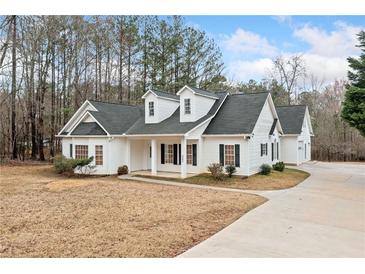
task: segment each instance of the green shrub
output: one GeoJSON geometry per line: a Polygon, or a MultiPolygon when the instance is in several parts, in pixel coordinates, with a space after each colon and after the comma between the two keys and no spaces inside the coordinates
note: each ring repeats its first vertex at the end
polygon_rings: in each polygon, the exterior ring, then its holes
{"type": "Polygon", "coordinates": [[[264,175],[268,175],[270,174],[272,169],[270,165],[268,164],[262,164],[260,167],[260,174],[264,175]]]}
{"type": "Polygon", "coordinates": [[[89,164],[95,159],[92,155],[90,158],[83,159],[79,159],[67,158],[62,155],[63,156],[56,156],[54,159],[54,166],[56,170],[57,173],[62,174],[73,175],[75,169],[79,171],[79,172],[83,174],[90,173],[96,167],[89,164]]]}
{"type": "Polygon", "coordinates": [[[225,170],[229,177],[231,178],[234,173],[236,173],[236,167],[233,165],[227,165],[225,168],[225,170]]]}
{"type": "Polygon", "coordinates": [[[96,167],[97,166],[91,165],[91,163],[94,158],[92,155],[91,157],[82,159],[74,159],[73,165],[76,170],[80,172],[78,173],[85,174],[89,174],[93,172],[96,167]]]}
{"type": "Polygon", "coordinates": [[[74,160],[72,159],[68,159],[62,155],[60,156],[56,156],[54,159],[54,167],[57,173],[62,174],[66,174],[66,173],[70,175],[74,174],[74,160]]]}
{"type": "Polygon", "coordinates": [[[285,164],[281,161],[282,162],[279,162],[275,164],[272,166],[274,170],[278,171],[283,172],[285,168],[285,164]]]}
{"type": "Polygon", "coordinates": [[[211,174],[215,180],[223,180],[224,175],[223,168],[219,163],[211,163],[208,167],[208,169],[211,174]]]}
{"type": "Polygon", "coordinates": [[[128,167],[127,165],[123,165],[123,166],[118,167],[118,175],[124,175],[129,173],[128,167]]]}

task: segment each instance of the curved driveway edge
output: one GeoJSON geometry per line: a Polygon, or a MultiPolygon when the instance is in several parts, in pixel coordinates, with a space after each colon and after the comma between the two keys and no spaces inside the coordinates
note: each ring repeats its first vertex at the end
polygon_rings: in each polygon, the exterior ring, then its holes
{"type": "MultiPolygon", "coordinates": [[[[303,164],[300,168],[311,173],[310,177],[297,186],[286,190],[259,192],[264,196],[269,197],[269,201],[249,212],[235,222],[201,243],[177,257],[365,257],[365,165],[354,163],[335,163],[314,162],[303,164]]],[[[257,192],[248,192],[258,194],[257,192]]]]}

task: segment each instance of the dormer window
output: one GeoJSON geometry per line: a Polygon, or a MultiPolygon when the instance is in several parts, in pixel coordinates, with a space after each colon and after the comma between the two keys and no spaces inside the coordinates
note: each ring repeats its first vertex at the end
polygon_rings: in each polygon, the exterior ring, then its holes
{"type": "Polygon", "coordinates": [[[154,116],[154,102],[152,101],[150,102],[149,103],[149,116],[154,116]]]}
{"type": "Polygon", "coordinates": [[[190,99],[184,99],[184,104],[185,114],[191,114],[191,106],[190,99]]]}

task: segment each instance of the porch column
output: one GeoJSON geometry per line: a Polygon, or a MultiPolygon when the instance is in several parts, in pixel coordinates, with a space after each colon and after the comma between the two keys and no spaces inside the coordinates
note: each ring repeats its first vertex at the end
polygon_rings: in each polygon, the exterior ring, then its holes
{"type": "Polygon", "coordinates": [[[185,137],[182,137],[181,140],[181,178],[186,178],[187,176],[187,167],[186,150],[186,142],[187,144],[185,137]]]}
{"type": "Polygon", "coordinates": [[[131,142],[127,137],[126,142],[125,159],[125,163],[127,166],[130,173],[132,171],[131,162],[131,142]]]}
{"type": "Polygon", "coordinates": [[[151,171],[152,175],[157,175],[157,143],[156,139],[152,139],[151,142],[151,171]]]}
{"type": "Polygon", "coordinates": [[[200,171],[203,172],[204,172],[203,154],[203,139],[201,136],[198,140],[198,152],[197,152],[198,154],[197,161],[198,159],[197,164],[198,166],[200,171]]]}

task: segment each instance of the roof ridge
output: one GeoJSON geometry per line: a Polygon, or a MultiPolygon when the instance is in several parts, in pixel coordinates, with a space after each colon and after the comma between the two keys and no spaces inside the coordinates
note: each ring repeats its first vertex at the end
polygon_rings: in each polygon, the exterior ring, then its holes
{"type": "Polygon", "coordinates": [[[307,107],[307,105],[303,104],[300,104],[296,105],[288,105],[276,106],[277,108],[282,107],[292,107],[303,106],[307,107]]]}
{"type": "Polygon", "coordinates": [[[97,100],[89,100],[87,101],[100,103],[111,104],[118,105],[127,106],[136,107],[139,105],[135,105],[124,103],[108,102],[97,100]]]}
{"type": "Polygon", "coordinates": [[[263,93],[268,94],[271,92],[262,91],[264,92],[247,93],[241,92],[239,93],[229,94],[233,96],[246,95],[250,95],[261,94],[265,94],[263,93]]]}
{"type": "Polygon", "coordinates": [[[163,91],[158,89],[155,89],[151,88],[152,91],[155,91],[167,94],[172,95],[176,95],[176,93],[171,93],[167,91],[163,91]]]}

